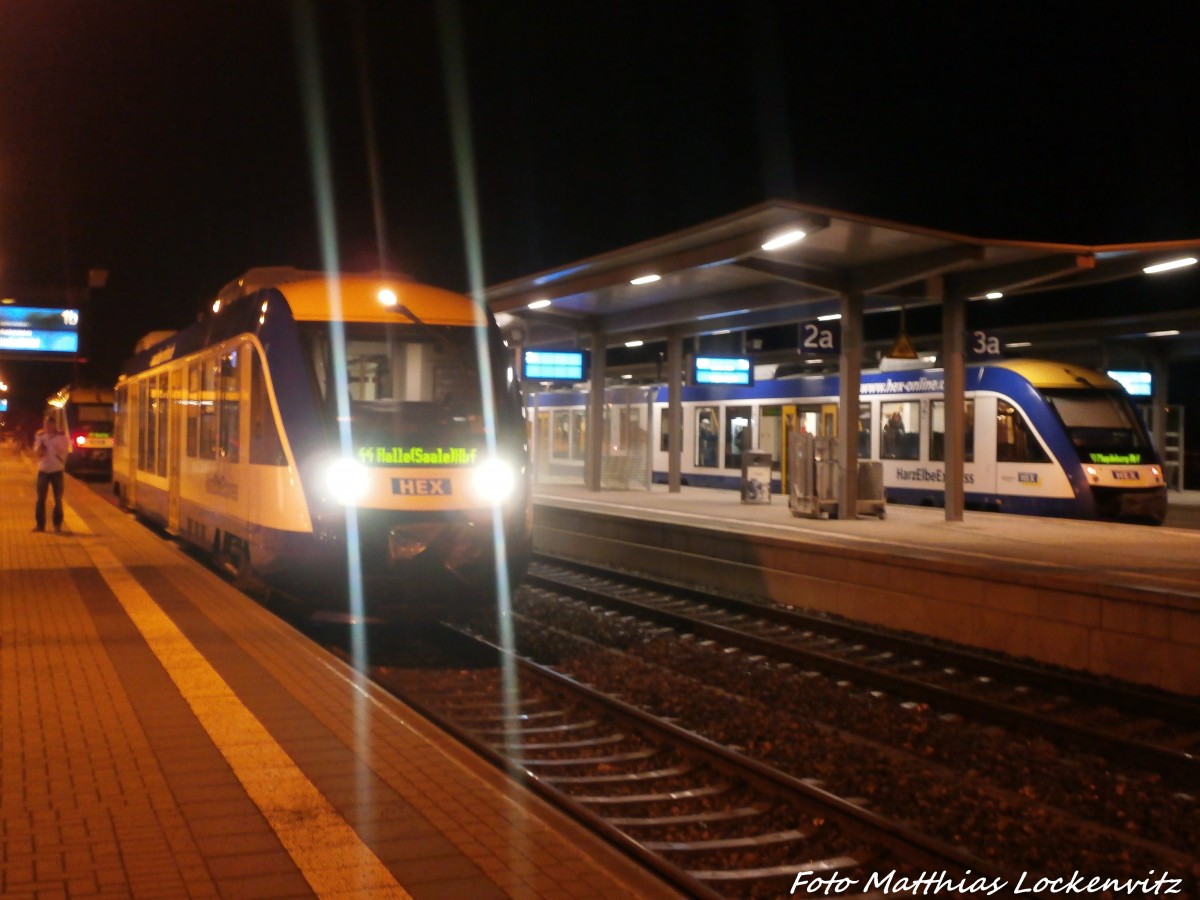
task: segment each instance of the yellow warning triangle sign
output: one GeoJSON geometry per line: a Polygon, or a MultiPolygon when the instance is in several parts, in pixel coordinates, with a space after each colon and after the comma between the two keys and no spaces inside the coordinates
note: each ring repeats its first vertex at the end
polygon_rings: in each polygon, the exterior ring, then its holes
{"type": "Polygon", "coordinates": [[[887,356],[891,358],[906,359],[917,359],[918,355],[915,350],[906,334],[902,332],[898,337],[887,356]]]}

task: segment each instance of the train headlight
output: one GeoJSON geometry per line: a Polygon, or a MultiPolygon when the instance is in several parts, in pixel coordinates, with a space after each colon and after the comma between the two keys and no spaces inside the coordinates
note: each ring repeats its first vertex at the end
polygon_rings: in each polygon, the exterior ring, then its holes
{"type": "Polygon", "coordinates": [[[1084,468],[1090,483],[1099,483],[1099,470],[1094,466],[1089,465],[1084,468]]]}
{"type": "Polygon", "coordinates": [[[500,459],[492,458],[483,461],[475,468],[472,477],[472,485],[475,495],[488,504],[500,504],[513,495],[516,485],[516,473],[512,465],[500,459]]]}
{"type": "Polygon", "coordinates": [[[336,501],[344,505],[355,505],[367,491],[369,481],[367,469],[361,462],[352,458],[340,458],[329,465],[326,471],[326,484],[336,501]]]}

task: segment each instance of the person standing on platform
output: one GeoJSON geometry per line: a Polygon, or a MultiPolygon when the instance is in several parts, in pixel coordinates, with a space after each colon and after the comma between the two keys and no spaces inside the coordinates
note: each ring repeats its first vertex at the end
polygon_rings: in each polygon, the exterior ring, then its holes
{"type": "Polygon", "coordinates": [[[52,521],[55,532],[62,533],[63,511],[62,501],[65,465],[70,448],[67,436],[57,428],[54,418],[49,414],[44,417],[43,429],[37,432],[34,439],[34,452],[38,465],[36,489],[35,524],[34,532],[44,532],[46,523],[46,503],[48,490],[53,489],[54,501],[52,521]]]}

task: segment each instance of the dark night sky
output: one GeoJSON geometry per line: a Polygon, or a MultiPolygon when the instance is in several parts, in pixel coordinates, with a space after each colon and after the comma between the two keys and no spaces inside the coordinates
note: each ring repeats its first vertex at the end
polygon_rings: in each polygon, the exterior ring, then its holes
{"type": "MultiPolygon", "coordinates": [[[[1200,59],[1195,47],[1200,4],[721,2],[459,0],[485,283],[492,284],[643,240],[777,197],[983,237],[1093,244],[1200,237],[1200,144],[1193,123],[1200,59]]],[[[256,265],[323,266],[322,246],[335,246],[345,268],[378,267],[377,196],[387,260],[421,280],[464,291],[469,283],[437,8],[430,0],[301,4],[271,0],[0,0],[0,285],[79,286],[92,266],[111,270],[109,285],[94,299],[93,375],[107,381],[139,335],[152,329],[182,327],[223,283],[256,265]],[[321,79],[328,166],[314,166],[301,71],[321,79]],[[322,239],[313,172],[328,172],[336,234],[322,239]],[[296,35],[306,9],[320,49],[319,71],[296,35]]],[[[43,384],[66,381],[69,369],[0,361],[0,372],[39,402],[43,384]]]]}

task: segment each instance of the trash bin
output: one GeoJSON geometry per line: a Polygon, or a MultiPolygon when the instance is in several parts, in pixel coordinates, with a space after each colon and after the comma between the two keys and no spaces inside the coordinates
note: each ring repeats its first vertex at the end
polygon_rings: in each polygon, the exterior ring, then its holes
{"type": "Polygon", "coordinates": [[[856,511],[857,515],[875,516],[881,519],[886,517],[886,498],[883,482],[882,462],[877,461],[866,461],[860,460],[858,464],[857,503],[856,511]]]}
{"type": "Polygon", "coordinates": [[[771,482],[772,458],[770,452],[759,450],[744,450],[742,454],[741,498],[743,503],[771,503],[771,482]]]}
{"type": "Polygon", "coordinates": [[[794,431],[790,442],[789,471],[789,508],[794,516],[813,518],[829,518],[831,514],[836,515],[839,488],[837,476],[836,441],[833,437],[816,437],[811,434],[794,431]]]}

